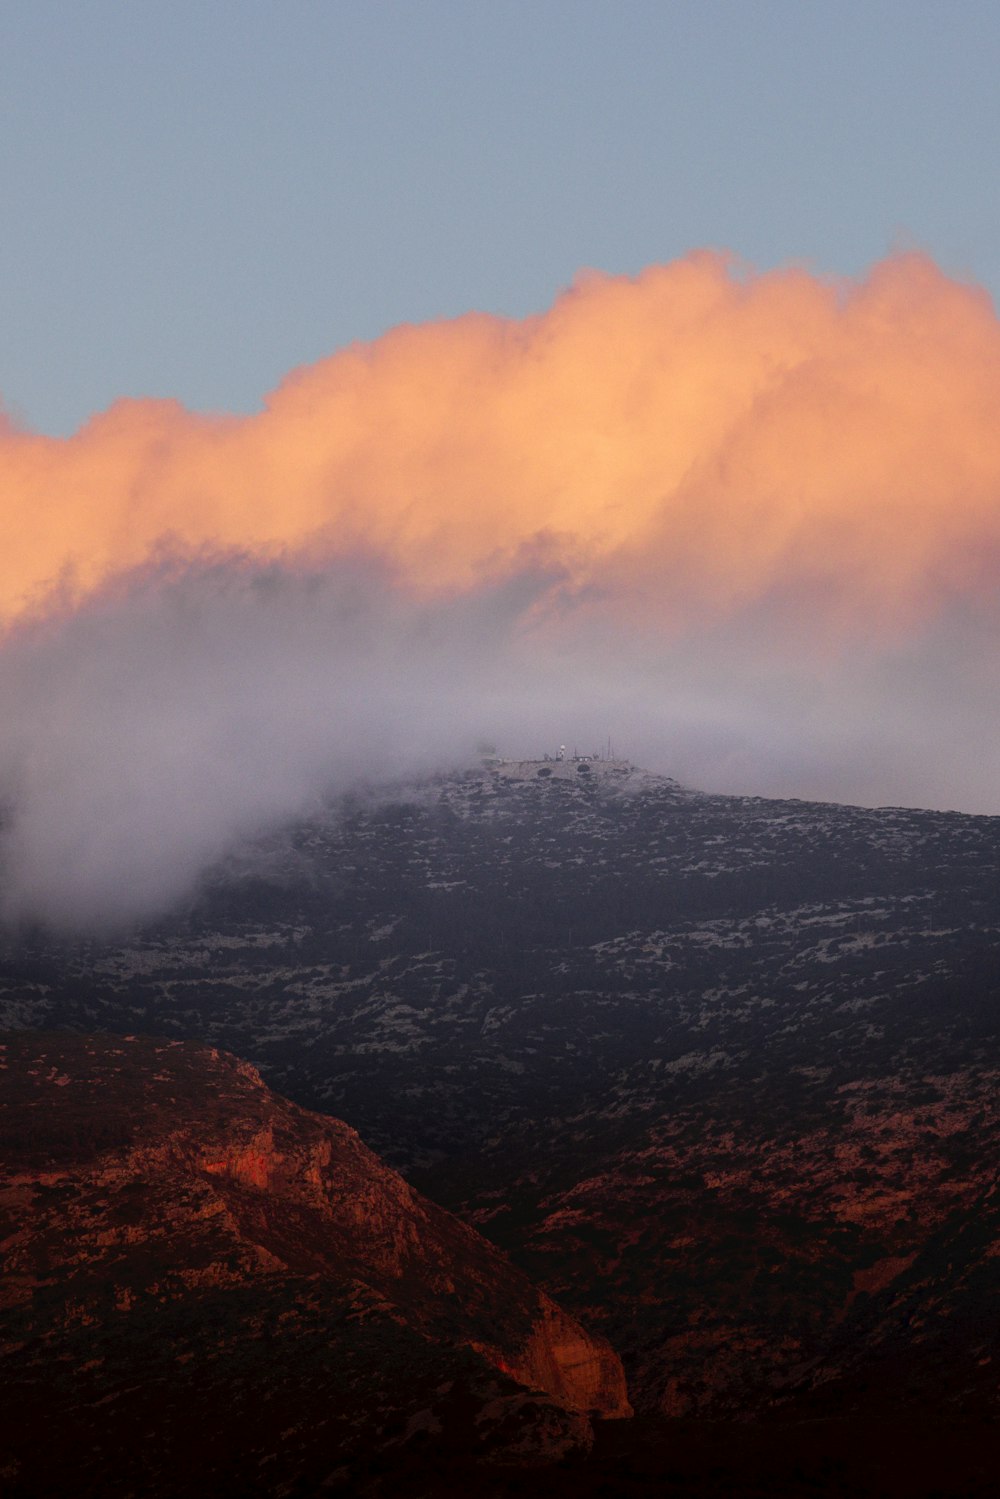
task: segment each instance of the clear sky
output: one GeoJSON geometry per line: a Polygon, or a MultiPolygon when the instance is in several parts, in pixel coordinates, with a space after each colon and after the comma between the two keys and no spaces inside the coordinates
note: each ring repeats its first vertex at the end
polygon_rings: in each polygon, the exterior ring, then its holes
{"type": "Polygon", "coordinates": [[[1000,195],[996,185],[1000,114],[1000,6],[993,0],[658,0],[419,0],[282,0],[172,0],[166,4],[95,0],[0,0],[0,291],[3,331],[0,395],[13,418],[51,435],[66,433],[119,396],[172,396],[197,409],[251,412],[289,369],[396,324],[480,309],[518,316],[546,307],[582,266],[627,274],[701,246],[726,247],[759,268],[800,261],[823,273],[857,274],[895,245],[920,245],[948,271],[1000,292],[1000,195]]]}

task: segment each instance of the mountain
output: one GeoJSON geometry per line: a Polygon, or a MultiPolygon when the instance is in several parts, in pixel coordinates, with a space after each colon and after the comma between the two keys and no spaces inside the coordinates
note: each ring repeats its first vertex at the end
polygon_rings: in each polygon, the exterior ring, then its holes
{"type": "Polygon", "coordinates": [[[993,1193],[1000,1163],[1000,818],[704,795],[617,762],[502,763],[337,802],[259,840],[212,872],[190,905],[124,940],[66,943],[37,932],[10,937],[0,958],[0,1012],[9,1024],[145,1033],[200,1040],[249,1058],[271,1085],[304,1106],[342,1117],[411,1183],[490,1238],[570,1313],[605,1335],[622,1358],[640,1423],[598,1436],[621,1449],[647,1424],[666,1421],[673,1443],[696,1423],[780,1423],[786,1442],[793,1422],[876,1422],[886,1431],[957,1433],[971,1453],[996,1426],[999,1230],[993,1193]]]}
{"type": "Polygon", "coordinates": [[[53,1494],[72,1476],[74,1493],[271,1493],[317,1489],[353,1491],[359,1468],[428,1440],[446,1457],[468,1451],[485,1461],[550,1461],[591,1444],[590,1415],[629,1416],[620,1363],[605,1343],[587,1334],[476,1233],[415,1193],[340,1121],[307,1113],[270,1092],[253,1068],[224,1054],[172,1040],[21,1033],[5,1037],[0,1088],[3,1228],[3,1467],[6,1493],[53,1494]]]}

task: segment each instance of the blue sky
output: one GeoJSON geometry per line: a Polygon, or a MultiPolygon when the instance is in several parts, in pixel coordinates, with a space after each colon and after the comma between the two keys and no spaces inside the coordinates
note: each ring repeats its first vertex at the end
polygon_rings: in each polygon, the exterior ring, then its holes
{"type": "Polygon", "coordinates": [[[855,275],[897,243],[924,247],[948,270],[1000,292],[1000,212],[995,151],[1000,137],[1000,6],[979,0],[828,2],[516,0],[341,3],[170,0],[170,4],[0,0],[0,156],[2,345],[0,395],[14,419],[51,434],[67,433],[120,395],[174,396],[193,408],[250,412],[290,368],[397,324],[483,309],[516,316],[545,307],[582,266],[627,274],[701,246],[726,247],[760,268],[801,260],[818,271],[855,275]]]}

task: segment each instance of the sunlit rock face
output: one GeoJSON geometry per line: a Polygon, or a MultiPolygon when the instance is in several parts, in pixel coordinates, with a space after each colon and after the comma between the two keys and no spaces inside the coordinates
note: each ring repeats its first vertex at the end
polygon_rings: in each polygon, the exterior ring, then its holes
{"type": "Polygon", "coordinates": [[[5,1425],[7,1476],[25,1492],[44,1491],[44,1475],[80,1469],[89,1480],[172,1493],[196,1488],[183,1474],[193,1464],[204,1480],[225,1471],[228,1492],[280,1492],[279,1474],[319,1482],[360,1455],[429,1443],[491,1461],[547,1461],[590,1447],[590,1415],[630,1415],[620,1363],[604,1341],[589,1335],[474,1231],[418,1195],[339,1121],[311,1114],[270,1093],[252,1066],[193,1044],[120,1037],[21,1034],[5,1038],[2,1078],[5,1425]]]}

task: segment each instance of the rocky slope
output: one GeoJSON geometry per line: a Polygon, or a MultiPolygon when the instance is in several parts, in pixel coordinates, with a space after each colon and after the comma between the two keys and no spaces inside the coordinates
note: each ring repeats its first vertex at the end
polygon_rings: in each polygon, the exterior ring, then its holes
{"type": "Polygon", "coordinates": [[[995,1265],[1000,1257],[991,1193],[1000,1165],[1000,819],[700,795],[626,768],[499,766],[321,811],[217,869],[191,907],[125,941],[59,944],[38,933],[11,940],[0,962],[0,1001],[12,1023],[146,1031],[201,1038],[250,1057],[282,1092],[347,1119],[413,1182],[491,1237],[566,1307],[604,1331],[624,1359],[635,1404],[651,1418],[730,1420],[799,1412],[853,1420],[875,1390],[900,1419],[997,1421],[995,1265]]]}
{"type": "Polygon", "coordinates": [[[4,1492],[42,1493],[74,1474],[74,1492],[190,1492],[277,1493],[289,1482],[353,1483],[351,1464],[414,1439],[432,1444],[447,1429],[443,1452],[471,1447],[496,1460],[549,1460],[590,1444],[589,1414],[629,1415],[620,1364],[609,1348],[559,1309],[479,1235],[418,1195],[339,1121],[307,1113],[270,1093],[250,1065],[179,1041],[24,1034],[6,1036],[0,1055],[0,1134],[3,1278],[4,1492]]]}

